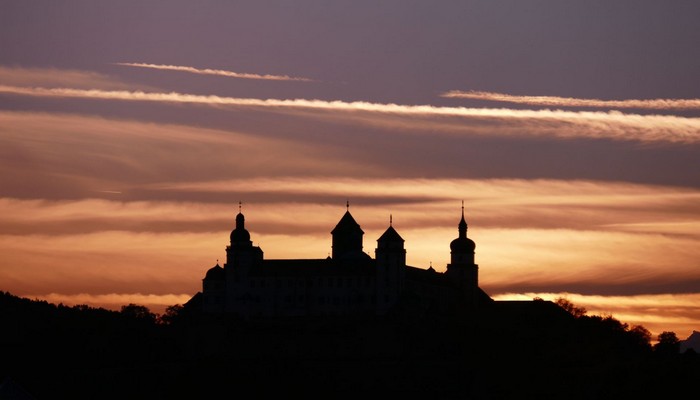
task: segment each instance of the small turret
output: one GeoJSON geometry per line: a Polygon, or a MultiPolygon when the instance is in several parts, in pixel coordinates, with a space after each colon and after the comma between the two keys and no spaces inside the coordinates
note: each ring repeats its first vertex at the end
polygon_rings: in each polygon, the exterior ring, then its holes
{"type": "Polygon", "coordinates": [[[250,234],[245,228],[245,218],[241,211],[241,204],[239,201],[239,212],[236,217],[236,222],[235,229],[231,232],[230,237],[230,242],[232,247],[249,247],[253,245],[250,239],[250,234]]]}
{"type": "Polygon", "coordinates": [[[474,264],[475,242],[467,237],[467,231],[468,227],[464,215],[464,207],[462,202],[462,214],[461,219],[458,225],[458,231],[459,233],[458,238],[454,239],[450,244],[451,256],[451,264],[474,264]]]}

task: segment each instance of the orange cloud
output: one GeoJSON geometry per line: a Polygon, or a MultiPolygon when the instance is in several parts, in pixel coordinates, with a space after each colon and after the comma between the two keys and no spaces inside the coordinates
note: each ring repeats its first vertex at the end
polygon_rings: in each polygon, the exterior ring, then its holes
{"type": "MultiPolygon", "coordinates": [[[[277,193],[272,199],[294,192],[312,191],[307,202],[264,201],[243,204],[252,238],[272,258],[324,258],[330,249],[330,231],[344,210],[343,204],[313,201],[319,198],[338,198],[327,194],[354,193],[367,199],[383,196],[380,187],[392,187],[407,198],[427,192],[436,197],[419,202],[372,202],[365,199],[360,206],[350,206],[365,231],[365,251],[373,255],[376,238],[387,228],[389,213],[394,215],[394,225],[407,242],[409,263],[422,268],[432,265],[441,271],[449,261],[449,242],[454,239],[461,198],[466,199],[469,234],[477,243],[477,260],[482,266],[481,283],[497,293],[514,288],[559,287],[598,289],[611,293],[686,285],[700,279],[700,235],[690,230],[678,231],[677,221],[688,221],[698,225],[698,191],[656,186],[587,182],[505,180],[338,180],[308,177],[308,183],[301,180],[264,180],[246,179],[211,185],[242,198],[267,188],[277,193]],[[642,221],[650,223],[643,232],[627,228],[642,221]],[[666,210],[689,207],[675,215],[666,210]],[[611,203],[619,205],[614,211],[609,208],[611,203]]],[[[95,199],[51,201],[2,199],[0,203],[0,252],[7,255],[5,274],[16,265],[28,266],[33,259],[37,273],[58,254],[76,266],[109,265],[108,271],[124,271],[123,265],[168,265],[175,259],[183,271],[224,258],[223,251],[237,211],[236,201],[217,203],[158,201],[127,201],[95,199]],[[84,260],[88,242],[98,257],[84,260]],[[180,240],[202,244],[198,249],[180,245],[180,240]]],[[[189,288],[203,270],[198,267],[178,278],[172,268],[169,276],[189,288]]],[[[132,276],[136,272],[129,267],[124,277],[132,276]]]]}
{"type": "Polygon", "coordinates": [[[179,176],[197,179],[223,177],[243,167],[257,175],[301,174],[338,168],[351,173],[361,175],[376,167],[354,163],[350,160],[337,158],[325,146],[291,139],[259,136],[242,132],[179,125],[137,122],[76,115],[23,112],[0,112],[0,143],[4,156],[0,158],[0,165],[5,172],[0,178],[5,194],[12,193],[11,189],[34,196],[77,197],[110,197],[133,198],[135,189],[150,190],[146,183],[160,182],[179,176]]]}
{"type": "Polygon", "coordinates": [[[205,75],[212,75],[244,79],[270,80],[283,81],[300,81],[309,82],[313,80],[307,78],[293,77],[285,75],[277,75],[244,73],[215,69],[203,69],[187,66],[166,65],[143,63],[115,63],[116,65],[163,70],[177,71],[205,75]]]}
{"type": "Polygon", "coordinates": [[[603,108],[614,109],[623,108],[662,110],[700,110],[700,99],[635,99],[613,100],[588,99],[552,96],[522,96],[482,91],[463,91],[453,90],[441,94],[441,97],[452,98],[460,98],[531,105],[550,107],[580,107],[603,108]]]}

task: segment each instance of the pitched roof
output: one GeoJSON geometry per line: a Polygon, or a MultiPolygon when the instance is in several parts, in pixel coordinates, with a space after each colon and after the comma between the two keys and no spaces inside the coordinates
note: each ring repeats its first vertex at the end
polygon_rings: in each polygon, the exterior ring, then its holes
{"type": "Polygon", "coordinates": [[[393,227],[394,226],[389,226],[385,232],[380,236],[378,240],[379,242],[396,241],[404,242],[404,240],[393,227]]]}
{"type": "Polygon", "coordinates": [[[357,230],[362,233],[364,233],[360,227],[360,226],[355,220],[349,212],[350,211],[346,211],[346,212],[336,226],[331,232],[332,234],[343,231],[344,232],[350,231],[357,230]]]}

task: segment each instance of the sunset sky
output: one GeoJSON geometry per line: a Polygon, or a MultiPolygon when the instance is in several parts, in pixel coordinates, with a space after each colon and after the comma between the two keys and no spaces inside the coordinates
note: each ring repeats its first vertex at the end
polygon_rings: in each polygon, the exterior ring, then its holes
{"type": "Polygon", "coordinates": [[[449,242],[456,237],[462,202],[476,252],[481,287],[495,299],[566,298],[594,315],[610,315],[630,325],[643,325],[655,335],[672,330],[683,340],[700,326],[700,2],[630,1],[405,1],[20,1],[0,0],[0,289],[19,296],[117,309],[128,303],[143,304],[159,314],[169,305],[184,303],[200,289],[206,270],[222,262],[240,202],[252,240],[270,258],[325,258],[331,250],[331,232],[350,202],[350,211],[364,231],[364,250],[371,256],[392,215],[393,226],[405,240],[408,265],[444,271],[449,259],[449,242]]]}

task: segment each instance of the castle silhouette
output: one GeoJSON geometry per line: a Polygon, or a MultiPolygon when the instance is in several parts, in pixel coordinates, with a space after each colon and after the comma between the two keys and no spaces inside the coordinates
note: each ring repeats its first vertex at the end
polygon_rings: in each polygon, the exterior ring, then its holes
{"type": "Polygon", "coordinates": [[[388,229],[378,238],[374,258],[363,251],[363,231],[351,214],[347,203],[345,213],[332,231],[332,255],[319,259],[264,259],[262,248],[252,245],[251,236],[245,226],[245,218],[239,207],[235,228],[230,235],[230,245],[226,246],[226,261],[223,267],[218,264],[208,270],[203,280],[201,296],[201,306],[204,313],[223,313],[244,318],[267,317],[322,316],[337,315],[380,316],[397,311],[419,314],[429,313],[452,314],[473,311],[494,301],[478,285],[478,266],[475,262],[475,242],[468,238],[463,204],[461,219],[458,224],[458,237],[450,243],[451,259],[445,272],[437,272],[431,267],[427,270],[407,265],[404,240],[394,228],[391,219],[388,229]]]}

